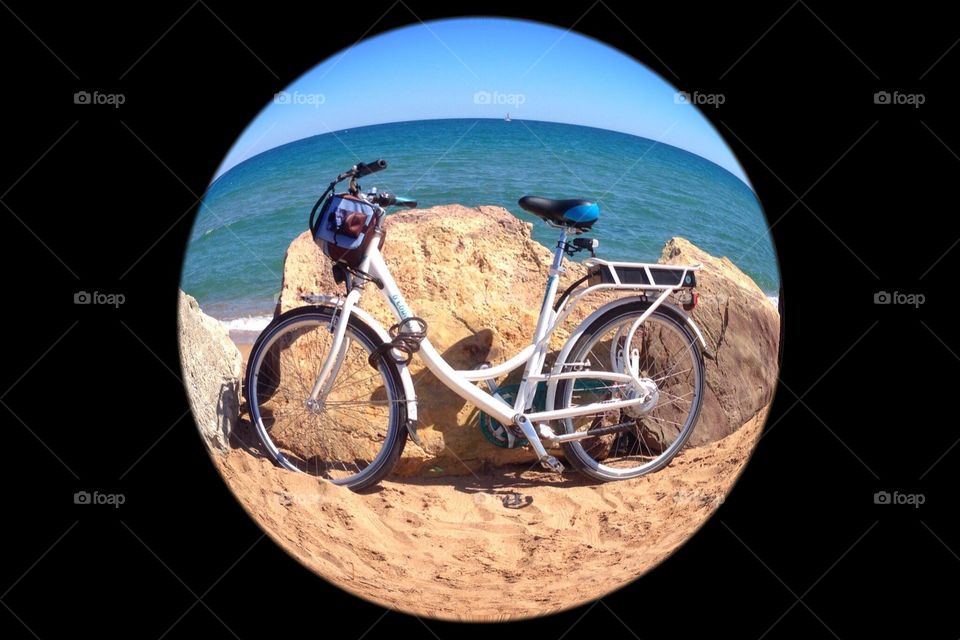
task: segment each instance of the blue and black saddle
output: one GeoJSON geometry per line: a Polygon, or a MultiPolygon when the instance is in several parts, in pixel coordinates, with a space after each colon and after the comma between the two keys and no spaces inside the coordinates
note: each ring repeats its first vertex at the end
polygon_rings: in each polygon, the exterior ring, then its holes
{"type": "Polygon", "coordinates": [[[519,205],[524,210],[537,216],[551,224],[573,228],[582,231],[589,230],[599,217],[599,207],[595,202],[579,199],[553,199],[530,195],[520,198],[519,205]]]}

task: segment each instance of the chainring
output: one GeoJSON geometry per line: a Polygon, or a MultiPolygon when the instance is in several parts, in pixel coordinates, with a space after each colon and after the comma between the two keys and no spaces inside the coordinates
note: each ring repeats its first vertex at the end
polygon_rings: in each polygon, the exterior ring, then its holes
{"type": "MultiPolygon", "coordinates": [[[[481,411],[479,415],[479,423],[480,429],[486,439],[496,446],[503,448],[520,448],[529,444],[525,438],[514,436],[512,447],[506,427],[498,421],[481,411]]],[[[519,388],[517,384],[500,386],[496,391],[508,403],[514,403],[519,388]]],[[[537,390],[534,400],[534,410],[541,410],[545,405],[546,386],[542,383],[537,385],[537,390]]]]}
{"type": "MultiPolygon", "coordinates": [[[[505,426],[481,411],[479,415],[479,423],[480,429],[486,439],[496,446],[503,448],[518,448],[528,446],[528,442],[514,425],[505,426]],[[514,440],[511,446],[507,428],[513,429],[514,440]]],[[[547,386],[545,382],[540,382],[537,386],[533,403],[532,412],[545,411],[547,386]]],[[[500,386],[496,392],[508,403],[512,404],[515,400],[519,387],[518,383],[500,386]]],[[[605,385],[604,381],[597,381],[586,379],[579,379],[575,383],[577,389],[587,389],[605,385]]]]}

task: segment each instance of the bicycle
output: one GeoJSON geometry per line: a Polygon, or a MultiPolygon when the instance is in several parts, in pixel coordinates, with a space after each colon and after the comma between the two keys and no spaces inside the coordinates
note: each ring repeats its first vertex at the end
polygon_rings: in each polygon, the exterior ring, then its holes
{"type": "Polygon", "coordinates": [[[504,426],[511,444],[526,441],[544,467],[561,474],[565,466],[546,449],[560,447],[567,461],[587,476],[605,481],[638,477],[664,468],[688,441],[700,413],[704,382],[703,335],[688,314],[697,304],[696,275],[703,265],[679,266],[608,261],[596,258],[597,240],[577,236],[590,230],[599,217],[599,206],[587,200],[555,200],[527,195],[518,205],[560,230],[532,342],[506,361],[472,370],[454,370],[430,342],[426,322],[412,313],[381,254],[387,206],[416,207],[416,202],[373,190],[363,194],[357,180],[387,167],[385,160],[355,166],[337,176],[314,206],[310,216],[314,236],[333,260],[334,280],[345,285],[346,295],[303,295],[304,305],[279,315],[259,336],[250,353],[244,386],[251,419],[270,457],[285,469],[305,472],[357,490],[379,483],[395,466],[409,437],[423,447],[417,433],[417,394],[407,364],[418,353],[430,371],[452,391],[504,426]],[[609,301],[588,315],[571,333],[550,367],[545,367],[550,337],[585,296],[600,290],[630,294],[609,301]],[[357,305],[363,288],[372,283],[379,289],[398,322],[388,330],[357,305]],[[557,298],[564,258],[588,250],[587,275],[573,283],[557,298]],[[499,392],[496,380],[523,366],[523,374],[510,403],[499,392]],[[545,392],[543,409],[533,407],[539,388],[545,392]],[[335,194],[337,184],[349,178],[348,193],[335,194]],[[319,219],[327,220],[327,231],[314,226],[319,219]],[[487,391],[475,385],[486,381],[487,391]]]}

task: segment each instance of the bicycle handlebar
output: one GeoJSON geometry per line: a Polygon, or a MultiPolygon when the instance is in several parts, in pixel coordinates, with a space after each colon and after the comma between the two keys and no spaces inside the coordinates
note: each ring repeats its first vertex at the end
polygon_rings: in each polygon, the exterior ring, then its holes
{"type": "Polygon", "coordinates": [[[387,163],[384,159],[379,159],[369,163],[359,163],[348,170],[338,175],[332,184],[338,183],[349,178],[353,180],[359,177],[363,177],[381,171],[387,167],[387,163]]]}
{"type": "Polygon", "coordinates": [[[417,205],[416,201],[405,198],[397,198],[391,194],[386,193],[380,194],[368,194],[364,197],[360,192],[360,188],[356,178],[367,176],[387,168],[387,162],[383,158],[367,163],[359,163],[348,170],[338,175],[329,185],[313,206],[309,218],[309,225],[313,230],[317,212],[329,194],[333,194],[338,183],[349,178],[350,182],[349,192],[355,196],[359,195],[368,199],[368,201],[381,207],[391,206],[395,205],[414,209],[417,205]]]}
{"type": "MultiPolygon", "coordinates": [[[[349,178],[350,182],[350,192],[355,195],[360,195],[357,178],[367,176],[387,168],[387,161],[382,158],[368,163],[359,163],[336,177],[330,184],[325,192],[320,196],[311,213],[311,226],[316,212],[328,194],[333,193],[338,183],[349,178]]],[[[375,191],[363,196],[370,202],[381,207],[396,206],[407,208],[417,208],[417,200],[395,196],[385,192],[379,194],[375,191]]]]}
{"type": "Polygon", "coordinates": [[[358,177],[363,177],[382,170],[387,167],[387,162],[383,159],[379,159],[369,163],[359,163],[355,169],[355,175],[358,177]]]}

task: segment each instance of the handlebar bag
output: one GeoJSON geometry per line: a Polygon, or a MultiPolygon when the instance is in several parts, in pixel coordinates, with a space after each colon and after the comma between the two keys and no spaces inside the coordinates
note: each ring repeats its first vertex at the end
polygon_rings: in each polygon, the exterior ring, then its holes
{"type": "Polygon", "coordinates": [[[356,267],[362,259],[371,234],[375,216],[375,208],[365,201],[348,193],[330,195],[324,203],[312,230],[314,240],[332,260],[345,262],[356,267]]]}

